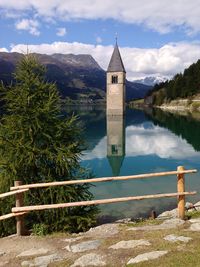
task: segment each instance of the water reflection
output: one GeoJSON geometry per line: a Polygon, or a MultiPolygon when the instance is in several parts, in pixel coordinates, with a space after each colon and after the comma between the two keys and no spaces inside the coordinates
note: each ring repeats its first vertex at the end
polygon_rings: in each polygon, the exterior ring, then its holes
{"type": "Polygon", "coordinates": [[[168,130],[162,127],[156,126],[152,123],[143,124],[136,126],[128,126],[126,129],[126,134],[127,142],[126,146],[127,156],[138,156],[151,155],[155,155],[161,158],[183,159],[187,157],[193,157],[199,155],[199,153],[195,151],[193,147],[189,144],[184,139],[180,138],[168,130]]]}
{"type": "Polygon", "coordinates": [[[155,109],[147,113],[151,121],[152,120],[155,125],[159,125],[161,127],[167,128],[171,132],[187,141],[187,143],[191,144],[195,151],[200,151],[200,138],[199,140],[200,132],[200,117],[199,113],[195,114],[195,113],[182,114],[176,113],[165,112],[159,109],[155,109]]]}
{"type": "Polygon", "coordinates": [[[113,176],[117,176],[120,174],[120,170],[124,159],[125,153],[125,130],[124,117],[122,116],[107,116],[107,157],[110,165],[112,169],[112,172],[113,176]]]}
{"type": "MultiPolygon", "coordinates": [[[[193,140],[191,136],[193,133],[188,128],[188,134],[190,131],[190,142],[189,144],[187,139],[177,135],[171,130],[164,127],[163,123],[159,125],[158,121],[156,123],[147,119],[139,123],[135,123],[130,120],[134,118],[128,118],[126,122],[126,130],[125,127],[125,119],[121,116],[109,116],[106,118],[107,130],[102,128],[102,122],[95,123],[95,132],[93,124],[89,121],[88,125],[90,125],[87,129],[87,141],[90,145],[90,149],[86,151],[83,160],[102,159],[106,157],[106,150],[107,152],[107,157],[113,171],[113,175],[119,175],[119,172],[125,157],[134,157],[152,155],[165,159],[182,159],[199,156],[200,154],[194,147],[197,147],[197,144],[191,142],[193,140]],[[92,127],[93,132],[90,131],[92,127]]],[[[105,120],[104,116],[101,120],[105,120]]],[[[176,126],[176,121],[174,123],[176,126]]],[[[194,134],[196,134],[195,130],[194,134]]]]}
{"type": "MultiPolygon", "coordinates": [[[[195,168],[200,169],[200,155],[198,147],[200,144],[199,136],[200,122],[196,120],[194,121],[189,118],[158,113],[152,113],[147,115],[142,111],[131,110],[126,112],[125,122],[123,117],[110,117],[102,116],[101,120],[95,121],[86,120],[86,138],[91,147],[85,153],[82,159],[82,164],[90,168],[96,177],[123,175],[130,175],[142,173],[165,171],[175,170],[177,166],[182,165],[189,169],[195,168]],[[195,125],[197,131],[191,126],[195,125]]],[[[171,177],[165,177],[146,180],[126,181],[98,184],[93,190],[96,199],[126,196],[176,192],[176,176],[171,177]]],[[[155,209],[158,213],[169,208],[175,207],[176,203],[176,199],[162,199],[137,202],[131,202],[101,206],[102,214],[116,218],[123,217],[132,217],[149,214],[151,209],[155,209]]],[[[188,190],[195,190],[200,192],[200,179],[198,179],[199,173],[192,175],[187,175],[186,181],[188,190]]],[[[193,197],[186,199],[193,202],[200,199],[200,194],[193,197]]],[[[96,118],[100,118],[99,113],[96,118]]]]}

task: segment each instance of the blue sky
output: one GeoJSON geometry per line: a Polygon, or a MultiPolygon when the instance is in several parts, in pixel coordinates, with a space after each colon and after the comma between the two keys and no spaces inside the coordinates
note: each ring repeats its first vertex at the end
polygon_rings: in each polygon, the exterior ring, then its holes
{"type": "Polygon", "coordinates": [[[34,52],[50,54],[55,53],[71,53],[78,54],[85,53],[90,54],[95,58],[102,68],[106,69],[110,58],[115,40],[115,36],[116,32],[118,36],[118,42],[124,63],[126,67],[128,78],[132,80],[148,76],[160,76],[171,77],[178,72],[180,72],[200,57],[200,0],[177,0],[173,1],[167,0],[125,0],[121,1],[115,0],[40,0],[0,0],[0,51],[15,52],[25,52],[28,44],[30,50],[34,52]]]}

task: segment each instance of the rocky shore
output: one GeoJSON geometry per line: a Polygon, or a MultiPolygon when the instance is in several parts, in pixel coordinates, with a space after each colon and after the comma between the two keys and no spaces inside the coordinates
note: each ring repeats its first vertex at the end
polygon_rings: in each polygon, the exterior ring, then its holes
{"type": "MultiPolygon", "coordinates": [[[[156,220],[147,220],[139,222],[130,221],[130,219],[125,219],[114,223],[101,225],[90,229],[88,232],[70,235],[62,233],[43,237],[33,236],[18,237],[14,235],[0,239],[0,266],[15,267],[19,266],[28,267],[40,267],[61,266],[65,267],[88,266],[105,266],[109,267],[136,266],[145,266],[148,260],[148,266],[180,266],[198,266],[200,265],[188,265],[188,261],[184,264],[184,257],[190,257],[195,243],[200,242],[200,236],[195,234],[200,231],[200,218],[190,219],[184,221],[177,218],[177,209],[164,212],[158,216],[156,220]],[[180,256],[179,261],[182,265],[171,265],[178,255],[180,256]]],[[[200,201],[195,204],[186,203],[186,209],[192,214],[194,211],[200,214],[200,201]]]]}
{"type": "Polygon", "coordinates": [[[159,108],[163,110],[170,111],[176,111],[183,112],[181,111],[194,112],[200,112],[200,97],[197,99],[183,99],[173,100],[169,103],[165,104],[160,105],[162,106],[157,106],[157,108],[159,108]]]}

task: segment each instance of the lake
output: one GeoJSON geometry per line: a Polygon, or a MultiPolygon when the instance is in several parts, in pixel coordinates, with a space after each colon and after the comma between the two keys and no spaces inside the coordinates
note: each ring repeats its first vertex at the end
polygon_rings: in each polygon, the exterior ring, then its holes
{"type": "MultiPolygon", "coordinates": [[[[187,169],[200,169],[200,121],[197,120],[190,116],[175,115],[156,110],[145,112],[138,110],[133,110],[127,109],[125,117],[115,116],[107,118],[104,110],[99,109],[95,109],[91,107],[85,108],[83,107],[76,111],[84,125],[86,143],[88,148],[84,153],[81,160],[82,165],[90,169],[95,177],[132,175],[144,173],[168,171],[176,170],[178,166],[182,165],[187,169]]],[[[91,189],[96,199],[143,195],[161,193],[176,193],[176,176],[166,176],[147,179],[98,183],[91,189]]],[[[144,217],[149,216],[151,211],[155,210],[157,214],[165,210],[176,207],[176,198],[167,198],[163,199],[134,201],[113,204],[101,205],[101,215],[104,221],[110,221],[126,217],[144,217]]],[[[195,174],[186,175],[186,191],[190,191],[195,190],[200,192],[200,173],[195,174]]],[[[187,197],[187,201],[193,202],[200,200],[200,193],[194,196],[187,197]]]]}

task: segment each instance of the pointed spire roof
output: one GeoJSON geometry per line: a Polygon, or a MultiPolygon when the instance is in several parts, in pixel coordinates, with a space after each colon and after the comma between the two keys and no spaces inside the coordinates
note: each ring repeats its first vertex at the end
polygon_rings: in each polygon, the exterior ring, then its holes
{"type": "Polygon", "coordinates": [[[107,71],[108,72],[126,72],[122,61],[118,46],[118,45],[116,40],[116,44],[111,58],[107,71]]]}
{"type": "Polygon", "coordinates": [[[119,176],[121,167],[124,159],[124,156],[109,156],[107,157],[109,162],[109,163],[111,167],[113,176],[119,176]]]}

